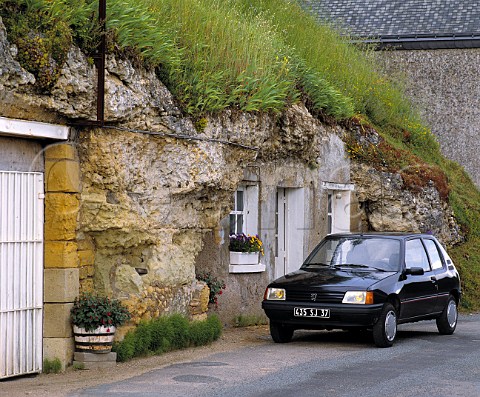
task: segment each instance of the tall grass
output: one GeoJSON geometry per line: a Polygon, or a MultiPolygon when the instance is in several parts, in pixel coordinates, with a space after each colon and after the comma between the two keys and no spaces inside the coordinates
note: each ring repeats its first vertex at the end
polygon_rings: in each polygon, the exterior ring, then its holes
{"type": "MultiPolygon", "coordinates": [[[[226,108],[237,108],[244,111],[279,111],[306,93],[314,110],[321,110],[339,119],[351,117],[355,113],[363,114],[376,124],[406,128],[419,119],[398,85],[390,81],[375,69],[374,51],[354,47],[327,25],[319,23],[299,6],[298,1],[290,0],[109,0],[107,4],[107,26],[121,49],[135,50],[146,62],[157,68],[159,75],[183,105],[186,112],[193,115],[220,111],[226,108]]],[[[99,38],[98,26],[96,22],[97,0],[0,0],[3,3],[14,2],[23,5],[27,11],[41,12],[44,17],[63,21],[71,26],[74,39],[88,53],[92,53],[99,38]]]]}

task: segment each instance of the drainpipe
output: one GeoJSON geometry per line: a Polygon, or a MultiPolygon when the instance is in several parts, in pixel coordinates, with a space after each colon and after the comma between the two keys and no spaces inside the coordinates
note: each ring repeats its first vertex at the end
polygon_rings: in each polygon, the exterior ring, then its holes
{"type": "Polygon", "coordinates": [[[104,127],[105,120],[104,116],[105,102],[105,64],[106,42],[106,0],[99,0],[99,21],[101,28],[101,41],[100,43],[96,61],[97,71],[97,124],[104,127]]]}

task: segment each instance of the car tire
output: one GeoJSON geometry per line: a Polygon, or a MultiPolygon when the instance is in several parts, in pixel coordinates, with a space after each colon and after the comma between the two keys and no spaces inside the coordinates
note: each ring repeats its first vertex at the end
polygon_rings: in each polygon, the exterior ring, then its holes
{"type": "Polygon", "coordinates": [[[373,337],[375,345],[382,348],[391,347],[393,344],[396,337],[397,331],[397,314],[395,309],[393,305],[389,303],[386,303],[383,308],[378,321],[374,324],[373,329],[373,337]]]}
{"type": "Polygon", "coordinates": [[[437,327],[440,334],[445,335],[449,335],[453,334],[456,328],[457,323],[458,319],[458,313],[457,302],[455,298],[451,295],[450,295],[447,303],[440,316],[436,320],[437,327]]]}
{"type": "Polygon", "coordinates": [[[285,326],[280,323],[270,322],[270,333],[272,338],[275,343],[286,343],[290,342],[293,336],[293,332],[294,332],[293,328],[285,326]]]}

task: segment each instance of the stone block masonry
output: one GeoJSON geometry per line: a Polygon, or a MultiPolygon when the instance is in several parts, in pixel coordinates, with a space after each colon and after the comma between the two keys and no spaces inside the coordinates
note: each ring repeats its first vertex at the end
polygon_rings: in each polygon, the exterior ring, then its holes
{"type": "Polygon", "coordinates": [[[80,205],[79,196],[81,191],[79,162],[75,147],[68,144],[54,144],[46,148],[44,153],[45,161],[45,217],[44,244],[45,248],[44,267],[44,359],[50,359],[59,358],[64,368],[72,362],[74,347],[72,337],[72,329],[70,319],[70,310],[79,292],[80,262],[76,238],[77,220],[80,205]]]}

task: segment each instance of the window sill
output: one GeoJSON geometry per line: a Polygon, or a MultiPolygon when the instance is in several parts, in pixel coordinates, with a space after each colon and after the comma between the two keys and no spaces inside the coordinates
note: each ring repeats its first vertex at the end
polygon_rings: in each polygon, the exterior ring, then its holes
{"type": "Polygon", "coordinates": [[[239,264],[233,265],[229,265],[229,272],[232,273],[258,273],[263,272],[267,269],[266,268],[265,264],[264,264],[258,263],[260,264],[252,265],[237,265],[239,264]]]}

